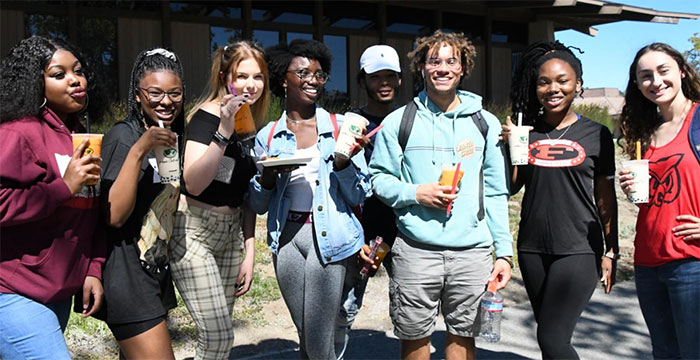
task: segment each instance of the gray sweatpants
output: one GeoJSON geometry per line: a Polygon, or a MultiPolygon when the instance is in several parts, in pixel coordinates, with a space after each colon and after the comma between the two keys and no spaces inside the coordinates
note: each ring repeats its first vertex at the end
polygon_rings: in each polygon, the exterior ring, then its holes
{"type": "Polygon", "coordinates": [[[278,253],[274,260],[276,275],[281,292],[298,332],[301,356],[305,359],[335,359],[334,342],[334,333],[335,319],[339,309],[342,289],[346,270],[347,259],[324,265],[321,260],[312,225],[287,222],[281,236],[278,253]]]}

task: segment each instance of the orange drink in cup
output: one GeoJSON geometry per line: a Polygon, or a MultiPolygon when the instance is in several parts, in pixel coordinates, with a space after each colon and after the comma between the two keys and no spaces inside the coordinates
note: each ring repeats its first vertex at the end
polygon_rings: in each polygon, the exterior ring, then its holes
{"type": "MultiPolygon", "coordinates": [[[[452,186],[453,184],[456,171],[456,167],[449,165],[443,165],[441,176],[439,180],[440,185],[452,186]]],[[[460,168],[456,183],[459,184],[463,175],[464,175],[464,170],[460,168]]]]}
{"type": "Polygon", "coordinates": [[[234,127],[237,135],[240,140],[247,140],[255,137],[256,133],[256,129],[253,116],[250,107],[248,103],[244,103],[235,115],[234,123],[234,127]]]}
{"type": "MultiPolygon", "coordinates": [[[[101,134],[77,133],[71,134],[73,143],[73,150],[77,149],[78,146],[82,143],[84,139],[88,138],[88,143],[86,148],[81,156],[88,155],[94,155],[99,158],[101,155],[101,147],[103,135],[101,134]]],[[[90,180],[85,183],[88,185],[96,185],[99,180],[93,181],[90,180]]],[[[99,175],[99,172],[94,171],[90,173],[92,174],[99,175]]]]}

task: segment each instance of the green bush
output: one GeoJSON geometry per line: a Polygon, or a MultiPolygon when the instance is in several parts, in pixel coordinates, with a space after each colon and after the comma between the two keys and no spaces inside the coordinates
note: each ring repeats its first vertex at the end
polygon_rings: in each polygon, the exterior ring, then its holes
{"type": "Polygon", "coordinates": [[[586,117],[607,127],[613,133],[615,125],[612,116],[608,113],[608,109],[595,104],[585,104],[583,105],[574,105],[573,109],[576,113],[586,117]]]}

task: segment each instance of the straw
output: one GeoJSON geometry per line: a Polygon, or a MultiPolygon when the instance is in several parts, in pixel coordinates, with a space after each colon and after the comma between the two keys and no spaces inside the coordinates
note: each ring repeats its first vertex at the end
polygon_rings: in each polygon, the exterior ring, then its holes
{"type": "Polygon", "coordinates": [[[640,141],[636,141],[636,160],[641,160],[641,143],[640,141]]]}
{"type": "Polygon", "coordinates": [[[517,125],[518,127],[522,126],[522,116],[523,118],[522,112],[518,112],[518,116],[517,125]]]}
{"type": "MultiPolygon", "coordinates": [[[[370,138],[374,135],[382,128],[383,128],[383,124],[381,124],[367,134],[367,137],[370,138]]],[[[358,145],[359,144],[355,144],[350,148],[350,152],[354,151],[354,150],[358,145]]]]}
{"type": "MultiPolygon", "coordinates": [[[[453,179],[452,188],[450,194],[454,194],[456,189],[456,186],[458,181],[461,164],[461,162],[458,162],[456,166],[456,167],[453,179]]],[[[450,216],[452,204],[452,200],[450,200],[448,204],[446,212],[448,216],[449,214],[450,216]]]]}
{"type": "Polygon", "coordinates": [[[236,94],[236,92],[232,84],[228,84],[229,89],[231,94],[235,96],[236,94]]]}

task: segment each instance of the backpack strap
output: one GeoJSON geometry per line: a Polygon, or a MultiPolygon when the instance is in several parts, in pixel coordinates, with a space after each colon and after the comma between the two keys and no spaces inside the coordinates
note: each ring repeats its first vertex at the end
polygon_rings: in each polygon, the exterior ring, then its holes
{"type": "Polygon", "coordinates": [[[275,121],[272,126],[268,137],[267,144],[267,151],[269,151],[270,146],[272,138],[273,138],[275,129],[278,123],[278,121],[275,121]]]}
{"type": "Polygon", "coordinates": [[[398,137],[398,141],[401,148],[402,152],[405,151],[406,146],[412,130],[413,125],[417,110],[417,106],[414,101],[410,101],[406,106],[403,113],[399,129],[398,137]]]}
{"type": "Polygon", "coordinates": [[[337,140],[339,132],[339,130],[337,120],[337,116],[335,113],[331,113],[330,116],[332,124],[334,129],[333,136],[335,140],[337,140]]]}
{"type": "Polygon", "coordinates": [[[695,112],[692,118],[689,130],[689,138],[691,149],[697,158],[700,163],[700,106],[696,106],[695,112]]]}
{"type": "Polygon", "coordinates": [[[483,170],[485,159],[485,154],[487,143],[487,136],[488,126],[480,111],[479,111],[471,115],[472,119],[482,135],[484,139],[484,156],[482,156],[482,166],[480,167],[479,178],[479,209],[477,215],[479,221],[483,220],[485,216],[484,203],[484,179],[483,170]]]}

